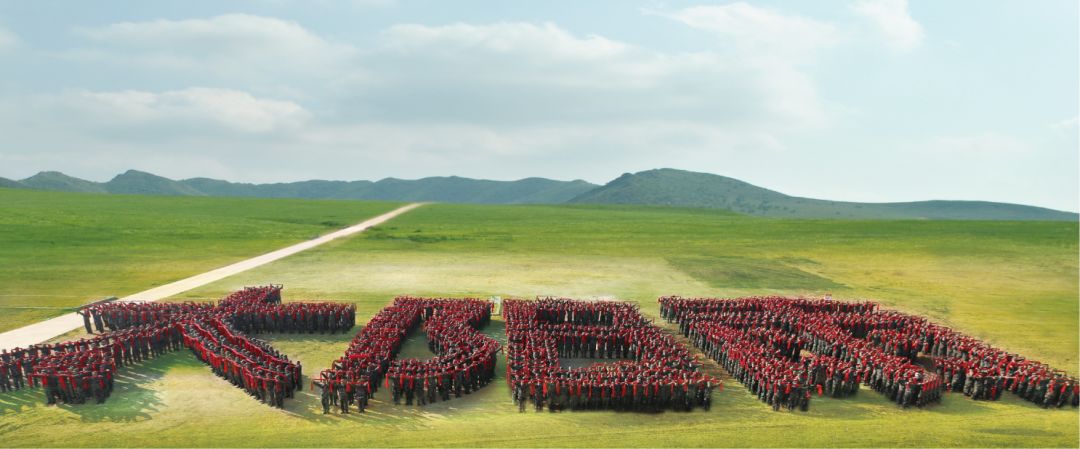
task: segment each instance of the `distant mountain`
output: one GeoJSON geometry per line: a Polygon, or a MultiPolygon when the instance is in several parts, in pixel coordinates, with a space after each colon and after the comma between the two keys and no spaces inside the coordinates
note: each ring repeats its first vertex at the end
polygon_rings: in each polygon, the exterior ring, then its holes
{"type": "Polygon", "coordinates": [[[17,181],[1,177],[0,178],[0,188],[26,188],[28,187],[17,181]]]}
{"type": "Polygon", "coordinates": [[[863,203],[834,201],[795,197],[724,176],[671,169],[657,169],[631,174],[627,173],[601,187],[581,180],[561,181],[542,178],[529,178],[513,181],[482,180],[458,177],[433,177],[411,180],[388,178],[377,181],[335,181],[319,180],[264,184],[237,183],[207,178],[175,180],[136,170],[129,170],[104,183],[83,180],[57,172],[43,172],[19,181],[0,178],[0,187],[96,193],[116,193],[153,195],[375,200],[497,204],[633,204],[725,209],[744,214],[772,217],[799,218],[1039,220],[1078,221],[1078,214],[1025,205],[976,201],[928,201],[897,203],[863,203]]]}
{"type": "Polygon", "coordinates": [[[320,198],[339,199],[355,199],[362,198],[367,188],[374,182],[368,181],[326,181],[318,180],[287,183],[259,184],[238,183],[206,178],[191,178],[179,182],[206,194],[212,196],[303,198],[316,199],[320,198]]]}
{"type": "Polygon", "coordinates": [[[81,192],[184,196],[217,196],[328,199],[353,199],[502,204],[535,203],[562,203],[598,186],[581,180],[561,181],[539,178],[528,178],[515,181],[480,180],[460,177],[434,177],[412,180],[389,178],[378,181],[331,181],[317,180],[286,183],[260,184],[237,183],[207,178],[193,178],[179,181],[136,170],[129,170],[104,183],[97,183],[68,176],[58,172],[43,172],[15,183],[9,187],[27,187],[36,189],[81,192]]]}
{"type": "Polygon", "coordinates": [[[452,176],[450,177],[432,177],[415,180],[404,180],[393,178],[384,179],[372,184],[367,196],[372,199],[416,201],[424,200],[446,202],[462,202],[496,204],[529,203],[562,203],[598,186],[581,180],[569,181],[558,181],[542,178],[528,178],[515,181],[501,181],[479,180],[452,176]]]}
{"type": "Polygon", "coordinates": [[[108,193],[178,196],[205,196],[206,194],[181,182],[179,182],[152,174],[135,170],[128,170],[103,184],[108,193]]]}
{"type": "Polygon", "coordinates": [[[582,194],[568,201],[572,203],[607,204],[643,204],[726,209],[745,214],[774,217],[809,218],[896,219],[974,219],[997,220],[1055,220],[1078,221],[1078,214],[1031,206],[977,201],[928,201],[897,203],[863,203],[831,201],[790,196],[724,176],[671,169],[657,169],[631,174],[627,173],[603,186],[582,194]]]}
{"type": "Polygon", "coordinates": [[[33,189],[77,192],[90,193],[108,193],[102,184],[73,177],[54,171],[45,171],[25,179],[18,181],[23,185],[33,189]]]}
{"type": "Polygon", "coordinates": [[[497,204],[534,203],[562,203],[598,186],[581,180],[569,181],[559,181],[541,178],[530,178],[514,181],[502,181],[480,180],[453,176],[449,177],[433,177],[411,180],[388,178],[376,182],[366,181],[306,181],[290,183],[264,184],[242,184],[204,178],[195,178],[178,182],[205,194],[216,196],[245,196],[291,198],[321,198],[411,201],[426,201],[497,204]]]}

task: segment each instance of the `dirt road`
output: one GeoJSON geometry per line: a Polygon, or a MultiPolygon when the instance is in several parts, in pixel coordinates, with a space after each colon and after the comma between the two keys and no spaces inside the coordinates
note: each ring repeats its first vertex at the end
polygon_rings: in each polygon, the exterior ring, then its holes
{"type": "MultiPolygon", "coordinates": [[[[187,278],[127,296],[117,301],[155,301],[176,295],[187,291],[318,246],[339,238],[350,236],[387,221],[422,205],[424,203],[413,203],[349,227],[328,234],[249,259],[187,278]]],[[[0,334],[0,349],[11,349],[17,347],[23,347],[48,340],[82,326],[82,318],[76,313],[70,313],[0,334]]]]}

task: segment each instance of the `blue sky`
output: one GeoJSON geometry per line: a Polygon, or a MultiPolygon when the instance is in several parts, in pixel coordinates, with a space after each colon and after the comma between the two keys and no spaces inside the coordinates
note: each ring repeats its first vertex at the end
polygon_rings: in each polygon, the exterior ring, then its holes
{"type": "Polygon", "coordinates": [[[1074,211],[1078,210],[1078,99],[1080,95],[1080,13],[1076,1],[996,2],[869,0],[813,2],[694,2],[668,1],[514,2],[369,0],[276,2],[0,1],[0,176],[19,179],[47,169],[101,181],[131,167],[175,178],[206,176],[246,182],[457,175],[497,180],[537,176],[605,182],[623,173],[665,166],[722,174],[794,195],[857,201],[972,199],[1025,203],[1074,211]]]}

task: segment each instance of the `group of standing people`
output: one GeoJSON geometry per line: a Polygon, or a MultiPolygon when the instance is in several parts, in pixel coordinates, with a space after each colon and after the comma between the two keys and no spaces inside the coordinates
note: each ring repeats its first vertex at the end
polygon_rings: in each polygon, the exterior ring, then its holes
{"type": "Polygon", "coordinates": [[[976,399],[996,399],[1007,389],[1046,407],[1077,403],[1077,381],[1043,364],[1001,351],[985,343],[915,316],[881,309],[873,302],[848,302],[779,297],[757,297],[730,299],[663,297],[659,300],[662,318],[679,323],[681,331],[762,400],[773,407],[806,410],[812,393],[840,397],[856,394],[860,384],[866,385],[902,406],[922,406],[939,401],[945,391],[960,391],[976,399]]]}
{"type": "Polygon", "coordinates": [[[232,293],[215,304],[211,302],[191,302],[173,303],[151,302],[115,302],[99,303],[80,309],[87,333],[114,331],[137,325],[200,316],[210,316],[225,320],[237,329],[245,332],[262,333],[333,333],[346,331],[352,328],[355,322],[355,304],[325,302],[319,303],[297,302],[283,303],[281,299],[282,285],[269,285],[258,287],[247,287],[232,293]]]}
{"type": "Polygon", "coordinates": [[[348,413],[350,404],[356,403],[358,411],[363,412],[368,400],[381,383],[390,390],[395,404],[424,405],[468,394],[489,383],[495,374],[496,356],[500,349],[499,342],[477,330],[491,321],[492,303],[478,299],[421,298],[404,296],[395,298],[393,303],[376,314],[353,340],[344,357],[334,362],[331,369],[323,371],[314,383],[321,388],[323,412],[328,413],[332,406],[339,406],[341,413],[348,413]],[[422,325],[427,334],[429,347],[436,356],[428,360],[395,358],[407,336],[422,325]]]}
{"type": "Polygon", "coordinates": [[[87,333],[99,332],[92,337],[64,343],[35,345],[29,348],[0,352],[0,392],[39,384],[44,387],[47,403],[83,403],[92,398],[100,404],[112,392],[116,369],[121,366],[137,363],[184,346],[189,348],[217,374],[267,404],[278,407],[301,386],[302,367],[261,340],[244,335],[244,331],[265,332],[335,332],[350,328],[355,318],[355,306],[351,304],[325,303],[281,303],[281,285],[271,285],[260,287],[248,287],[231,294],[216,304],[209,302],[158,303],[154,302],[120,302],[98,303],[80,310],[87,333]]]}
{"type": "Polygon", "coordinates": [[[82,404],[92,400],[97,403],[103,403],[113,390],[115,372],[118,367],[140,362],[180,347],[180,333],[168,323],[138,325],[114,332],[62,343],[34,345],[28,348],[16,348],[11,351],[0,351],[0,392],[39,386],[43,388],[47,405],[59,403],[82,404]]]}
{"type": "MultiPolygon", "coordinates": [[[[886,310],[871,302],[848,302],[770,296],[732,299],[660,297],[661,318],[678,324],[681,333],[773,409],[807,410],[812,396],[845,397],[855,395],[864,384],[905,408],[939,402],[944,392],[955,391],[977,400],[998,400],[1007,390],[1042,407],[1080,406],[1080,382],[1060,370],[1003,350],[917,316],[886,310]]],[[[302,366],[246,332],[333,333],[350,330],[355,322],[355,305],[334,303],[281,303],[281,285],[243,288],[218,302],[171,303],[131,302],[98,303],[79,310],[89,338],[0,351],[0,392],[42,386],[47,404],[104,402],[113,390],[116,370],[186,346],[218,375],[264,403],[279,408],[301,388],[302,366]]],[[[713,390],[722,386],[719,380],[699,372],[700,366],[688,349],[644,318],[634,303],[542,298],[504,301],[507,342],[507,379],[513,399],[522,412],[530,405],[540,410],[614,409],[640,411],[710,409],[713,390]],[[561,358],[600,358],[614,361],[580,368],[563,367],[561,358]]],[[[347,414],[353,404],[363,413],[380,384],[390,390],[394,403],[421,406],[474,392],[494,379],[499,342],[477,330],[491,321],[492,302],[476,299],[402,297],[378,312],[354,338],[345,354],[312,382],[321,388],[324,414],[334,407],[347,414]],[[423,325],[435,357],[426,360],[396,358],[407,335],[423,325]]]]}
{"type": "Polygon", "coordinates": [[[214,373],[240,388],[259,401],[277,408],[283,408],[285,398],[293,398],[293,392],[302,388],[302,365],[298,362],[291,362],[288,357],[275,351],[263,341],[250,337],[239,335],[231,325],[222,319],[213,318],[208,320],[190,320],[176,324],[182,329],[184,345],[189,348],[202,361],[211,366],[214,373]]]}
{"type": "Polygon", "coordinates": [[[1006,390],[1044,408],[1080,405],[1080,382],[1060,370],[1056,370],[1044,363],[996,348],[978,339],[964,335],[952,329],[930,322],[924,318],[896,312],[888,312],[866,334],[866,339],[883,347],[887,352],[913,359],[920,354],[930,358],[936,371],[944,380],[944,386],[947,391],[959,392],[976,400],[998,400],[1006,390]]]}
{"type": "Polygon", "coordinates": [[[536,410],[612,409],[646,411],[667,409],[688,411],[696,407],[710,408],[713,389],[721,386],[719,380],[698,372],[699,365],[687,349],[643,317],[634,304],[611,301],[579,301],[567,299],[543,298],[536,300],[508,300],[503,303],[507,337],[507,379],[515,402],[523,412],[530,401],[536,410]],[[605,358],[618,360],[609,364],[597,364],[581,368],[564,368],[559,357],[605,358]]]}

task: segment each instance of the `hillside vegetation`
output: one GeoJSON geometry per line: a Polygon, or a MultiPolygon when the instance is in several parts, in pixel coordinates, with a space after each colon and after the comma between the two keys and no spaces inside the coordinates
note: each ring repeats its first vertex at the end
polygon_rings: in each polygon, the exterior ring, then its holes
{"type": "Polygon", "coordinates": [[[49,171],[45,171],[37,174],[28,178],[18,181],[21,186],[39,190],[61,191],[68,192],[91,193],[107,193],[108,191],[105,187],[98,183],[92,182],[69,176],[59,172],[49,171]]]}
{"type": "Polygon", "coordinates": [[[26,187],[35,189],[79,192],[166,195],[327,199],[352,199],[490,204],[549,204],[572,203],[603,204],[633,204],[725,209],[748,215],[791,218],[1019,220],[1053,220],[1078,221],[1079,214],[1023,205],[977,201],[925,201],[901,203],[863,203],[834,201],[795,197],[723,176],[670,169],[658,169],[623,175],[601,187],[581,180],[560,181],[543,178],[527,178],[515,181],[495,181],[456,177],[433,177],[411,180],[388,178],[377,181],[335,181],[315,180],[286,183],[259,184],[237,183],[207,178],[195,178],[176,181],[148,173],[130,170],[105,183],[86,181],[56,172],[44,172],[20,181],[0,179],[0,187],[26,187]]]}
{"type": "Polygon", "coordinates": [[[233,197],[332,199],[384,200],[389,201],[430,201],[460,203],[505,204],[532,203],[562,203],[598,186],[581,180],[559,181],[542,178],[527,178],[515,181],[480,180],[460,177],[433,177],[411,180],[388,178],[378,181],[334,181],[316,180],[285,183],[259,184],[237,183],[207,178],[175,180],[136,170],[129,170],[104,183],[98,183],[68,176],[58,172],[43,172],[20,181],[0,180],[0,187],[24,187],[42,190],[93,193],[111,193],[180,196],[210,196],[233,197]]]}
{"type": "Polygon", "coordinates": [[[0,189],[0,332],[70,311],[73,307],[108,296],[123,296],[248,258],[340,228],[392,209],[398,203],[346,201],[282,200],[99,195],[0,189]]]}
{"type": "Polygon", "coordinates": [[[1053,220],[1078,221],[1078,214],[1031,206],[978,201],[928,201],[897,203],[864,203],[833,201],[796,197],[763,188],[735,179],[717,175],[670,169],[658,169],[631,174],[627,173],[603,186],[573,198],[570,203],[613,204],[643,204],[726,209],[745,214],[771,217],[810,218],[887,219],[955,219],[978,220],[1053,220]]]}

